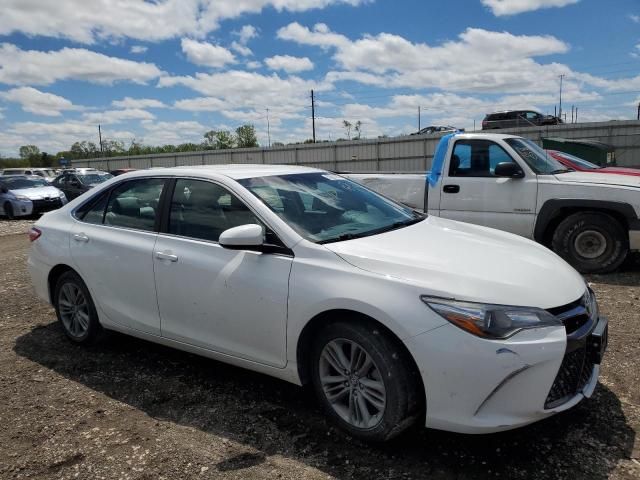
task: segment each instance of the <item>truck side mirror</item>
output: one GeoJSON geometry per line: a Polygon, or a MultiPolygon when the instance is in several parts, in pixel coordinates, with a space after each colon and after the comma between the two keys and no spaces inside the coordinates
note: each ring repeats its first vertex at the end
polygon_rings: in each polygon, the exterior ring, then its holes
{"type": "Polygon", "coordinates": [[[496,165],[494,172],[495,176],[501,177],[520,178],[524,178],[524,173],[520,167],[516,163],[512,162],[501,162],[496,165]]]}

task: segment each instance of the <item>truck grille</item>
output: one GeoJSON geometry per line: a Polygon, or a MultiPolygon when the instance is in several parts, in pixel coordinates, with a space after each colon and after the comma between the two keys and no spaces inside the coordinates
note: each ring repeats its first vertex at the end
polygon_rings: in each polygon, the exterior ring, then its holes
{"type": "Polygon", "coordinates": [[[554,408],[566,402],[582,391],[588,383],[594,370],[594,363],[587,351],[587,339],[597,320],[598,312],[591,302],[590,294],[586,294],[583,297],[565,306],[547,310],[561,320],[567,333],[567,342],[566,351],[558,372],[546,399],[545,404],[546,409],[554,408]]]}
{"type": "Polygon", "coordinates": [[[63,204],[59,198],[49,198],[51,199],[36,200],[32,200],[33,206],[33,213],[41,213],[46,212],[60,208],[63,204]]]}

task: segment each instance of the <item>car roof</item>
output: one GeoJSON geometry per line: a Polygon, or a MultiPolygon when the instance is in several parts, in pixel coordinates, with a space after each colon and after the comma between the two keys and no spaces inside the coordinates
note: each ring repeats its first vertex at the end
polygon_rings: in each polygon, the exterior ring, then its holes
{"type": "Polygon", "coordinates": [[[498,139],[503,140],[513,138],[524,138],[521,136],[509,134],[487,133],[458,133],[454,135],[456,139],[487,139],[488,136],[490,140],[491,139],[498,139]]]}
{"type": "Polygon", "coordinates": [[[269,176],[321,172],[327,172],[324,170],[309,167],[290,165],[239,164],[226,164],[222,165],[212,165],[190,166],[170,167],[158,169],[139,170],[129,173],[130,177],[149,176],[154,176],[159,174],[175,176],[209,176],[213,177],[221,175],[237,180],[247,178],[269,176]]]}

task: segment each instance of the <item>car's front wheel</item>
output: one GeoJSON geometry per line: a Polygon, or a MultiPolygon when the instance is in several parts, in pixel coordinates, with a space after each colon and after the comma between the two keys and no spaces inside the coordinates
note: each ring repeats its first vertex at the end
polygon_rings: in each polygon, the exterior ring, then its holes
{"type": "Polygon", "coordinates": [[[10,202],[6,202],[3,207],[5,215],[9,220],[11,220],[15,219],[15,216],[12,204],[10,202]]]}
{"type": "Polygon", "coordinates": [[[406,352],[396,340],[374,323],[357,321],[332,322],[319,333],[313,347],[311,371],[313,387],[319,400],[329,417],[342,428],[354,436],[368,441],[384,441],[393,438],[414,424],[423,412],[423,394],[419,375],[406,352]]]}
{"type": "Polygon", "coordinates": [[[96,309],[87,287],[79,275],[72,271],[68,271],[61,275],[56,284],[54,295],[54,304],[57,317],[67,337],[76,343],[87,344],[96,340],[101,330],[96,309]]]}

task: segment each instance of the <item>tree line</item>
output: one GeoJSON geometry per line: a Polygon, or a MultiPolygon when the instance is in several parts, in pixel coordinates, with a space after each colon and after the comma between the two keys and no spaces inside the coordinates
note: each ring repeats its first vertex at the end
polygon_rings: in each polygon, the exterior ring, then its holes
{"type": "Polygon", "coordinates": [[[86,141],[74,142],[70,149],[52,154],[42,151],[35,145],[24,145],[19,148],[19,158],[0,158],[0,168],[21,167],[56,167],[60,165],[60,158],[70,161],[91,158],[153,154],[239,148],[250,148],[259,146],[254,125],[246,124],[239,127],[233,132],[226,130],[211,130],[205,133],[201,143],[185,143],[177,145],[170,144],[159,146],[145,145],[133,139],[127,147],[122,141],[107,139],[103,140],[101,147],[94,142],[86,141]]]}

